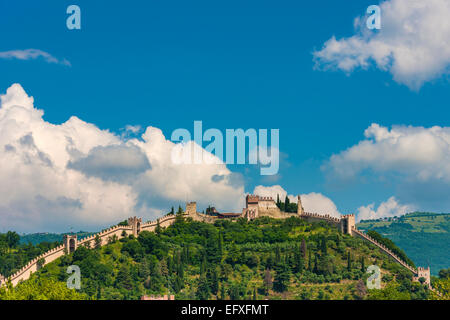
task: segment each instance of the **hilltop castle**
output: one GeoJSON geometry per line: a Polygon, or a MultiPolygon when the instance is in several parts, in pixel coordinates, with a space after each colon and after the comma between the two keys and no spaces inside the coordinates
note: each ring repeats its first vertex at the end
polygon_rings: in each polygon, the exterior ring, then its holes
{"type": "MultiPolygon", "coordinates": [[[[256,195],[247,195],[246,200],[246,207],[239,213],[220,213],[214,208],[210,208],[209,214],[198,213],[196,202],[190,202],[186,204],[186,208],[184,216],[191,218],[195,221],[213,223],[218,219],[231,219],[242,218],[250,220],[265,216],[279,219],[283,219],[291,217],[299,217],[309,222],[316,222],[323,221],[338,228],[342,233],[357,237],[369,242],[376,246],[404,267],[411,271],[414,274],[413,281],[420,281],[421,278],[425,279],[425,282],[431,289],[430,268],[420,268],[416,269],[409,265],[395,254],[390,249],[356,228],[354,214],[344,215],[338,218],[327,214],[309,213],[304,210],[300,196],[297,197],[297,212],[293,213],[281,211],[274,200],[270,197],[263,197],[256,195]]],[[[85,246],[89,248],[98,241],[101,246],[111,242],[114,238],[118,239],[132,235],[136,237],[142,231],[154,231],[158,226],[162,228],[167,227],[174,223],[176,219],[176,215],[167,215],[154,221],[142,222],[142,218],[133,217],[129,218],[126,225],[117,225],[103,231],[95,235],[79,240],[76,235],[66,235],[62,245],[50,250],[35,258],[9,278],[14,286],[21,281],[28,279],[32,273],[37,271],[42,260],[44,265],[49,263],[66,254],[72,253],[81,245],[85,246]]],[[[0,275],[0,286],[7,282],[6,278],[0,275]]]]}
{"type": "Polygon", "coordinates": [[[324,221],[335,226],[345,234],[352,234],[352,229],[355,228],[355,216],[352,214],[344,215],[339,218],[327,214],[323,215],[316,213],[309,213],[304,211],[300,195],[297,196],[297,212],[294,213],[281,211],[272,197],[266,197],[255,195],[246,195],[246,206],[241,213],[219,213],[214,207],[214,215],[208,214],[204,214],[197,212],[196,202],[189,202],[186,206],[186,213],[196,221],[213,222],[217,219],[226,218],[244,218],[250,221],[259,217],[265,216],[279,219],[283,219],[291,217],[301,217],[309,222],[324,221]]]}

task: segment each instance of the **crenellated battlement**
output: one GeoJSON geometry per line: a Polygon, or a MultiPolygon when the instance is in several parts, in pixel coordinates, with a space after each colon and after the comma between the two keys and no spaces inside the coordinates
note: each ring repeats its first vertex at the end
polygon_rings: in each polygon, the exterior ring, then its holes
{"type": "Polygon", "coordinates": [[[367,240],[378,247],[383,251],[386,253],[403,266],[415,274],[417,274],[420,269],[420,266],[417,270],[411,266],[410,266],[393,252],[388,248],[384,245],[380,243],[376,240],[363,232],[353,227],[352,231],[353,235],[356,235],[366,240],[367,240]]]}
{"type": "Polygon", "coordinates": [[[342,220],[339,218],[335,217],[328,214],[323,214],[315,213],[305,212],[300,216],[303,217],[312,217],[325,220],[336,222],[340,222],[342,220]]]}

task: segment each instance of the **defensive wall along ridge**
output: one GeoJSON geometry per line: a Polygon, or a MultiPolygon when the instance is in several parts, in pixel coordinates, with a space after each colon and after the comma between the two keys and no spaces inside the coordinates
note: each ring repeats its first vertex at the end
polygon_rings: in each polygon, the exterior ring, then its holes
{"type": "MultiPolygon", "coordinates": [[[[266,216],[277,218],[288,218],[294,216],[304,219],[309,222],[315,222],[324,221],[336,227],[343,233],[360,238],[371,243],[380,249],[414,274],[413,280],[418,282],[421,277],[425,278],[425,283],[430,287],[431,281],[429,268],[420,268],[416,269],[409,265],[394,253],[390,249],[356,228],[355,221],[355,217],[353,214],[343,215],[340,218],[326,214],[310,213],[304,211],[302,205],[300,196],[298,196],[297,213],[288,213],[279,210],[272,198],[248,195],[246,199],[246,206],[241,213],[231,213],[213,216],[197,212],[196,203],[190,202],[186,204],[185,217],[189,217],[196,221],[211,223],[221,218],[244,218],[248,220],[252,220],[259,217],[266,216]]],[[[20,282],[27,279],[41,267],[53,261],[66,254],[74,252],[80,244],[91,248],[97,240],[101,246],[108,244],[114,238],[119,239],[131,235],[138,236],[141,231],[155,231],[158,224],[163,228],[169,226],[175,222],[176,215],[167,215],[154,221],[142,223],[142,218],[132,217],[128,219],[128,225],[117,225],[89,237],[78,240],[76,235],[65,235],[63,244],[55,248],[44,253],[30,261],[29,263],[7,279],[0,275],[0,286],[5,284],[9,278],[13,286],[20,282]]]]}
{"type": "Polygon", "coordinates": [[[108,244],[115,236],[118,239],[132,235],[136,236],[142,231],[148,231],[152,232],[156,229],[159,219],[159,225],[164,228],[170,225],[175,221],[176,217],[172,215],[169,215],[156,220],[143,223],[141,218],[132,217],[128,219],[128,226],[120,225],[114,226],[91,236],[78,240],[76,235],[65,235],[64,238],[63,244],[40,255],[30,261],[22,268],[8,278],[0,275],[0,286],[4,285],[9,279],[14,287],[16,285],[21,281],[27,280],[30,276],[40,268],[50,263],[64,255],[75,251],[78,247],[83,245],[89,247],[93,247],[98,236],[100,246],[108,244]]]}

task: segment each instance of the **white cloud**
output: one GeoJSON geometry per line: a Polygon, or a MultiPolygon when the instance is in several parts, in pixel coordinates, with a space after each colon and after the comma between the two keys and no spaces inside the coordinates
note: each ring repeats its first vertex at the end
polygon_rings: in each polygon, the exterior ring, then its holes
{"type": "Polygon", "coordinates": [[[26,49],[24,50],[13,50],[0,52],[0,59],[10,59],[27,60],[31,60],[35,59],[42,58],[48,63],[62,64],[67,66],[71,66],[71,64],[68,60],[64,59],[61,60],[56,58],[50,54],[44,51],[37,49],[26,49]]]}
{"type": "Polygon", "coordinates": [[[449,72],[450,64],[450,25],[447,20],[450,15],[450,2],[446,0],[389,0],[381,3],[381,29],[375,32],[367,29],[365,23],[366,17],[355,18],[356,33],[353,37],[336,40],[335,35],[326,42],[321,50],[314,52],[314,57],[317,67],[321,66],[325,68],[336,68],[347,72],[351,72],[358,67],[365,69],[374,64],[380,69],[391,73],[395,81],[406,85],[412,89],[417,90],[426,82],[436,79],[449,72]]]}
{"type": "MultiPolygon", "coordinates": [[[[333,201],[329,198],[320,193],[312,192],[308,194],[301,194],[302,204],[306,212],[309,212],[323,214],[328,214],[332,216],[339,217],[341,215],[333,201]]],[[[254,188],[253,194],[263,196],[269,196],[276,200],[279,194],[280,200],[284,202],[287,193],[280,185],[266,186],[259,185],[254,188]]],[[[288,195],[289,201],[297,203],[297,196],[292,195],[288,195]]]]}
{"type": "Polygon", "coordinates": [[[339,177],[344,178],[350,178],[367,169],[380,173],[396,172],[402,174],[408,178],[422,181],[440,180],[450,184],[450,127],[441,127],[437,126],[429,128],[408,126],[395,126],[390,129],[373,123],[365,132],[366,139],[338,154],[331,157],[329,161],[324,167],[329,169],[339,177]]]}
{"type": "Polygon", "coordinates": [[[308,194],[303,194],[301,195],[303,206],[306,212],[309,212],[322,214],[328,214],[335,217],[340,217],[341,213],[338,210],[334,202],[329,198],[320,193],[313,192],[308,194]]]}
{"type": "Polygon", "coordinates": [[[140,139],[125,140],[109,131],[100,129],[73,116],[66,122],[60,125],[54,125],[43,120],[43,111],[34,108],[34,99],[28,96],[19,84],[13,84],[0,99],[0,199],[0,232],[11,229],[23,232],[36,231],[67,231],[70,226],[77,228],[93,228],[115,223],[132,215],[142,216],[147,220],[169,210],[171,205],[183,204],[187,200],[197,200],[201,206],[213,203],[219,208],[241,211],[244,190],[243,185],[224,165],[175,165],[170,160],[173,143],[165,138],[160,129],[149,126],[140,139]]]}
{"type": "Polygon", "coordinates": [[[358,210],[357,216],[356,218],[358,222],[362,220],[367,220],[378,219],[388,217],[401,216],[405,214],[414,210],[414,206],[410,205],[401,205],[395,197],[391,197],[386,201],[381,203],[375,211],[375,204],[373,203],[366,206],[361,206],[358,210]]]}

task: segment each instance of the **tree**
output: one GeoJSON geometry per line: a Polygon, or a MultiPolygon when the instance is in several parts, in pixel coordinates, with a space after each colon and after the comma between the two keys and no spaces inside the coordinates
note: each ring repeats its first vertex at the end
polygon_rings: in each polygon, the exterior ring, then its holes
{"type": "Polygon", "coordinates": [[[296,273],[300,273],[303,271],[304,267],[304,259],[301,250],[296,250],[295,254],[294,255],[294,269],[296,273]]]}
{"type": "Polygon", "coordinates": [[[433,285],[436,290],[435,291],[431,291],[431,295],[434,300],[450,300],[450,277],[445,277],[447,278],[441,278],[433,282],[433,285]]]}
{"type": "Polygon", "coordinates": [[[350,271],[351,271],[352,267],[352,260],[351,256],[350,251],[348,251],[347,258],[347,270],[350,271]]]}
{"type": "Polygon", "coordinates": [[[220,299],[219,297],[220,300],[225,300],[226,298],[226,292],[225,287],[223,283],[221,283],[220,288],[220,297],[219,295],[220,299]]]}
{"type": "Polygon", "coordinates": [[[41,258],[37,260],[36,264],[37,266],[37,270],[43,269],[41,268],[43,267],[45,263],[45,259],[43,258],[41,258]]]}
{"type": "Polygon", "coordinates": [[[203,275],[199,277],[196,294],[196,297],[200,300],[208,300],[210,296],[210,289],[208,285],[208,280],[207,282],[206,276],[203,275]]]}
{"type": "Polygon", "coordinates": [[[303,256],[303,258],[306,258],[307,254],[307,247],[306,242],[304,238],[302,238],[300,249],[301,252],[303,256]]]}
{"type": "Polygon", "coordinates": [[[327,253],[327,240],[325,236],[322,236],[321,239],[321,251],[322,255],[326,255],[327,253]]]}
{"type": "Polygon", "coordinates": [[[275,269],[276,273],[273,285],[274,290],[278,292],[285,292],[287,289],[290,279],[290,271],[287,265],[282,263],[281,263],[277,265],[275,269]]]}
{"type": "Polygon", "coordinates": [[[203,256],[200,266],[200,275],[204,275],[206,271],[207,263],[206,258],[206,254],[203,254],[203,256]]]}
{"type": "Polygon", "coordinates": [[[318,265],[318,257],[319,256],[315,255],[314,265],[313,270],[313,272],[317,274],[319,273],[318,270],[319,270],[318,265]]]}
{"type": "Polygon", "coordinates": [[[312,272],[313,271],[312,260],[312,254],[310,249],[309,253],[308,262],[308,270],[312,272]]]}
{"type": "Polygon", "coordinates": [[[94,248],[97,249],[101,248],[102,242],[102,241],[99,236],[98,233],[95,237],[94,242],[94,248]]]}
{"type": "Polygon", "coordinates": [[[89,297],[85,294],[68,288],[65,282],[61,282],[41,277],[42,278],[32,277],[32,278],[22,283],[20,283],[15,287],[10,286],[8,289],[0,288],[0,300],[87,300],[89,297]]]}
{"type": "Polygon", "coordinates": [[[442,279],[450,278],[450,268],[446,269],[441,269],[439,272],[439,278],[442,279]]]}
{"type": "Polygon", "coordinates": [[[159,219],[157,219],[157,224],[155,228],[155,235],[156,233],[159,237],[160,233],[161,235],[162,229],[160,225],[159,219]]]}
{"type": "Polygon", "coordinates": [[[123,265],[119,271],[119,272],[116,279],[116,284],[117,286],[126,290],[132,290],[133,286],[129,268],[125,265],[123,265]]]}
{"type": "Polygon", "coordinates": [[[271,273],[269,269],[266,269],[264,275],[264,279],[263,279],[265,294],[267,295],[272,288],[272,286],[273,282],[271,273]]]}
{"type": "Polygon", "coordinates": [[[275,264],[277,264],[281,262],[281,250],[279,246],[277,245],[275,249],[275,264]]]}
{"type": "Polygon", "coordinates": [[[10,249],[11,248],[16,248],[20,241],[20,237],[17,233],[12,231],[8,231],[6,234],[6,241],[10,249]]]}
{"type": "Polygon", "coordinates": [[[219,230],[218,243],[218,248],[220,259],[221,261],[223,257],[223,236],[222,229],[219,230]]]}
{"type": "Polygon", "coordinates": [[[367,289],[365,285],[363,280],[361,279],[357,282],[356,289],[356,294],[357,298],[362,299],[367,295],[367,289]]]}
{"type": "Polygon", "coordinates": [[[213,268],[215,269],[209,269],[207,273],[207,278],[209,287],[212,294],[217,295],[219,288],[219,279],[217,269],[213,268]]]}
{"type": "Polygon", "coordinates": [[[284,206],[284,211],[286,212],[290,212],[289,209],[289,199],[287,195],[286,194],[284,206]]]}

